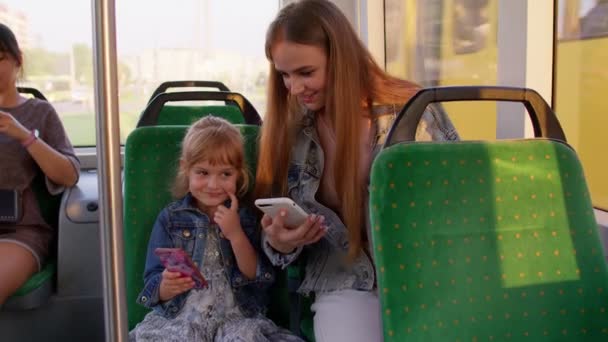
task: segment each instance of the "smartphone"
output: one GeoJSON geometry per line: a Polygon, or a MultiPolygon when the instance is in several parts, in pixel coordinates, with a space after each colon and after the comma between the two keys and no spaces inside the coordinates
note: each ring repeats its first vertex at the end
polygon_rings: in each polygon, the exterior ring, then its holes
{"type": "Polygon", "coordinates": [[[17,223],[20,218],[20,199],[19,192],[15,190],[8,190],[0,189],[0,223],[17,223]]]}
{"type": "Polygon", "coordinates": [[[209,285],[198,268],[187,253],[182,248],[156,248],[155,253],[160,259],[164,267],[171,272],[178,272],[183,276],[191,277],[195,283],[194,288],[199,289],[205,288],[209,285]]]}
{"type": "Polygon", "coordinates": [[[259,209],[273,218],[277,216],[282,209],[286,210],[286,216],[284,222],[286,227],[291,228],[295,228],[303,224],[309,215],[291,199],[286,197],[281,197],[277,198],[269,198],[257,199],[254,203],[259,209]]]}

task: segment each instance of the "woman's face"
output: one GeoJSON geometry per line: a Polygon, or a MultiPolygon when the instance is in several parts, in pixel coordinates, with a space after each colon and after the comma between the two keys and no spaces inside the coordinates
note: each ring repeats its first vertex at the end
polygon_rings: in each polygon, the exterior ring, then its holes
{"type": "Polygon", "coordinates": [[[312,111],[316,111],[324,107],[325,103],[327,76],[327,56],[325,50],[319,46],[299,44],[283,40],[274,44],[271,50],[271,54],[275,69],[282,76],[284,84],[288,91],[294,96],[296,96],[300,104],[312,111]]]}
{"type": "Polygon", "coordinates": [[[15,86],[20,67],[18,62],[10,53],[6,52],[0,51],[0,91],[15,86]]]}

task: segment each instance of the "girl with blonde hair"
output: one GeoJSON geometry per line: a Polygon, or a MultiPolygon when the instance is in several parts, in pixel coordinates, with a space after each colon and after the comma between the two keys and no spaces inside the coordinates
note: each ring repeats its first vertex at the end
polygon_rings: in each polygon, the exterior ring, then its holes
{"type": "Polygon", "coordinates": [[[246,204],[238,202],[248,189],[248,173],[244,155],[243,140],[239,130],[224,119],[208,116],[197,121],[190,127],[183,140],[180,161],[173,192],[178,199],[163,209],[157,218],[150,237],[144,274],[144,287],[138,298],[139,303],[153,310],[129,334],[130,341],[244,341],[257,342],[280,341],[302,341],[288,331],[277,326],[264,316],[268,298],[267,290],[274,281],[274,272],[266,257],[259,253],[260,233],[257,217],[246,204]],[[179,248],[189,256],[205,278],[208,286],[204,287],[192,277],[184,275],[173,269],[165,268],[155,252],[159,248],[179,248]]]}

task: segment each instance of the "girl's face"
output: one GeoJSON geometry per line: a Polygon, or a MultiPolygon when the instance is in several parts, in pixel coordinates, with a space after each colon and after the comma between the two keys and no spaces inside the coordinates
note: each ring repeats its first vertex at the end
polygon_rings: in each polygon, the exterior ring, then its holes
{"type": "Polygon", "coordinates": [[[300,104],[312,111],[316,111],[324,107],[326,94],[327,72],[327,55],[323,48],[313,45],[304,45],[282,40],[274,44],[271,50],[271,54],[275,69],[282,76],[284,84],[287,89],[292,95],[296,96],[300,104]]]}
{"type": "Polygon", "coordinates": [[[198,208],[204,212],[209,214],[214,211],[217,206],[224,203],[229,197],[228,193],[236,194],[238,175],[238,170],[231,165],[221,164],[212,165],[206,160],[193,164],[188,173],[189,186],[189,190],[197,202],[198,208]]]}
{"type": "Polygon", "coordinates": [[[4,90],[11,87],[15,86],[20,67],[18,61],[14,58],[7,52],[0,51],[0,90],[4,90]]]}

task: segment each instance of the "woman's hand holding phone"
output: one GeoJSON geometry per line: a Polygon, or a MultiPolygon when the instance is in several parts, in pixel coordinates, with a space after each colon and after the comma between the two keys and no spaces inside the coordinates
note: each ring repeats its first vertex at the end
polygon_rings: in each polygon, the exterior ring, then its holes
{"type": "Polygon", "coordinates": [[[266,214],[262,217],[262,226],[264,231],[267,236],[269,244],[276,250],[285,254],[291,253],[296,248],[302,246],[315,243],[321,239],[326,232],[327,228],[324,224],[324,217],[312,214],[308,216],[306,220],[299,226],[295,228],[290,227],[286,227],[284,222],[287,214],[286,210],[281,210],[278,215],[274,218],[266,214]]]}
{"type": "Polygon", "coordinates": [[[162,277],[159,290],[159,298],[161,302],[169,300],[176,296],[189,290],[193,288],[195,284],[191,277],[187,277],[182,276],[180,272],[172,272],[166,269],[162,273],[162,277]]]}

